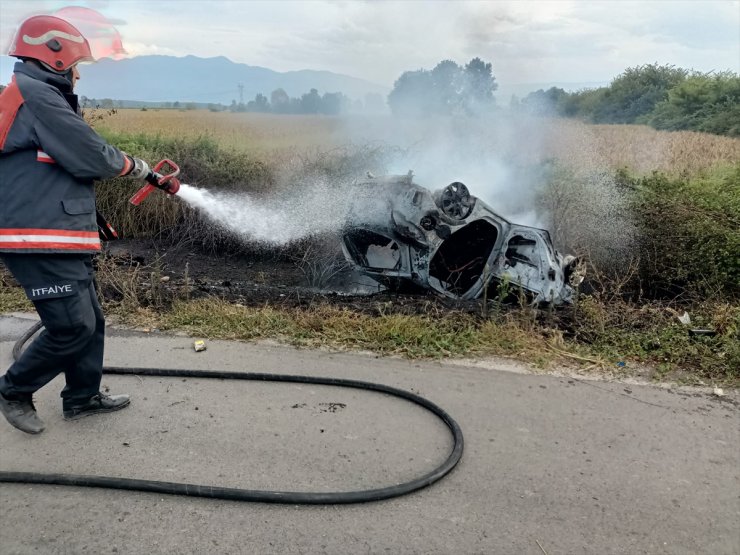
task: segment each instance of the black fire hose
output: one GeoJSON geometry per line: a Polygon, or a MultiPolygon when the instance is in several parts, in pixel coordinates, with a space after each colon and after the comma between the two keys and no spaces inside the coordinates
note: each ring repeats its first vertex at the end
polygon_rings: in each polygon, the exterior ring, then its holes
{"type": "MultiPolygon", "coordinates": [[[[461,428],[449,414],[437,405],[414,393],[377,383],[345,379],[262,373],[243,373],[228,371],[212,371],[147,368],[103,367],[104,374],[157,376],[285,382],[336,386],[375,391],[402,398],[421,406],[440,418],[447,426],[453,436],[453,447],[446,460],[435,469],[413,480],[399,484],[376,489],[338,492],[302,492],[253,490],[103,476],[0,471],[0,482],[41,484],[118,489],[241,501],[294,504],[342,504],[375,501],[401,496],[431,485],[449,473],[461,459],[464,443],[461,428]]],[[[27,331],[14,345],[13,356],[17,361],[24,344],[43,326],[40,321],[27,331]]]]}

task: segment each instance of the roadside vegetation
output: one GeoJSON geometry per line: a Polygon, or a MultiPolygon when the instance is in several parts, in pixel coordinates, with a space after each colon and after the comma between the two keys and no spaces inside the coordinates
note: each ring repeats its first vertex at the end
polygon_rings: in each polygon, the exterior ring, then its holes
{"type": "MultiPolygon", "coordinates": [[[[181,329],[205,338],[276,339],[293,344],[365,350],[414,358],[509,356],[545,368],[553,364],[567,364],[583,372],[595,370],[621,376],[633,375],[705,385],[740,385],[740,139],[687,132],[658,132],[642,126],[591,126],[573,121],[544,119],[541,154],[528,162],[543,176],[536,207],[553,218],[550,226],[560,247],[581,254],[588,265],[587,278],[573,307],[535,310],[503,287],[487,292],[486,299],[458,307],[433,299],[421,301],[410,311],[401,299],[387,294],[359,311],[321,298],[297,305],[253,304],[197,293],[187,275],[166,283],[168,268],[156,261],[122,264],[111,256],[101,256],[99,274],[106,311],[122,323],[148,328],[181,329]],[[584,222],[584,187],[592,186],[593,171],[578,171],[587,162],[591,168],[595,159],[608,186],[618,192],[632,229],[628,248],[617,257],[598,250],[600,240],[567,233],[569,221],[584,222]],[[659,144],[660,155],[652,160],[646,153],[659,144]],[[691,318],[688,324],[678,319],[686,313],[691,318]]],[[[123,150],[151,161],[167,157],[180,162],[186,182],[214,189],[269,195],[274,189],[295,186],[306,173],[345,181],[369,171],[380,172],[396,148],[381,143],[337,145],[336,121],[298,117],[289,125],[305,126],[310,138],[295,134],[295,144],[281,134],[287,127],[273,126],[275,116],[234,113],[220,136],[221,113],[200,112],[195,123],[174,111],[122,111],[102,121],[98,128],[123,150]],[[131,128],[162,132],[133,134],[131,128]],[[251,130],[237,143],[242,128],[251,130]]],[[[155,239],[164,249],[173,244],[198,252],[227,253],[246,248],[227,231],[205,222],[182,203],[154,194],[137,209],[126,202],[141,184],[118,181],[98,184],[100,210],[129,239],[155,239]]],[[[29,301],[5,274],[0,289],[0,312],[30,309],[29,301]]],[[[305,261],[311,241],[285,247],[279,254],[285,260],[305,261]]],[[[605,231],[615,236],[627,232],[617,227],[605,231]]]]}
{"type": "Polygon", "coordinates": [[[591,123],[626,124],[646,124],[661,130],[691,130],[740,138],[740,75],[730,71],[704,73],[687,70],[669,65],[647,64],[627,69],[614,79],[608,86],[569,93],[556,87],[531,93],[515,105],[525,110],[547,114],[578,118],[591,123]]]}

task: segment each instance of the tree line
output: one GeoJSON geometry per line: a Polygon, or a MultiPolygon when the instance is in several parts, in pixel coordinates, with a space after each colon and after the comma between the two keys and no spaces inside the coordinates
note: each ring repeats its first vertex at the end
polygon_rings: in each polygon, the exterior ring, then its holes
{"type": "Polygon", "coordinates": [[[512,97],[512,107],[543,115],[557,115],[577,118],[593,123],[624,124],[646,124],[660,130],[690,130],[736,137],[740,136],[740,75],[729,71],[703,73],[655,63],[629,68],[613,80],[609,86],[570,93],[556,87],[531,93],[520,101],[512,97]]]}
{"type": "Polygon", "coordinates": [[[269,100],[261,93],[245,104],[238,104],[234,100],[228,110],[236,112],[265,112],[281,114],[317,114],[336,115],[349,112],[383,113],[389,108],[394,116],[409,116],[475,114],[491,110],[495,105],[493,93],[499,87],[492,72],[492,64],[475,57],[462,67],[452,60],[443,60],[431,70],[422,69],[404,72],[395,83],[386,101],[378,94],[372,93],[365,95],[364,102],[350,99],[341,92],[319,94],[317,89],[312,89],[298,98],[290,98],[283,89],[277,89],[271,93],[269,100]]]}
{"type": "Polygon", "coordinates": [[[272,92],[269,99],[259,92],[252,100],[245,103],[234,100],[228,105],[221,103],[202,103],[173,101],[161,102],[146,102],[115,100],[110,98],[95,99],[82,96],[81,101],[82,107],[97,107],[106,109],[138,107],[144,110],[149,108],[187,110],[206,108],[211,111],[250,112],[285,114],[314,114],[337,115],[351,112],[380,113],[386,110],[383,97],[376,93],[367,93],[363,99],[352,100],[341,92],[319,94],[318,90],[314,88],[297,98],[290,97],[281,87],[272,92]]]}
{"type": "Polygon", "coordinates": [[[318,90],[314,88],[298,97],[290,97],[283,88],[279,88],[271,92],[269,100],[265,95],[258,93],[254,98],[246,103],[237,103],[235,99],[227,109],[232,112],[254,112],[284,114],[314,114],[337,115],[350,112],[361,112],[376,113],[384,111],[384,102],[382,96],[376,93],[369,93],[365,95],[364,100],[357,99],[353,101],[347,96],[340,92],[319,94],[318,90]]]}
{"type": "Polygon", "coordinates": [[[422,69],[404,72],[395,83],[387,99],[388,105],[394,116],[461,115],[472,115],[492,110],[495,104],[493,94],[498,85],[492,71],[492,64],[475,57],[462,67],[452,60],[442,60],[431,70],[422,69]]]}
{"type": "MultiPolygon", "coordinates": [[[[513,96],[510,105],[512,109],[535,114],[576,118],[593,123],[622,124],[646,124],[662,130],[691,130],[740,137],[740,75],[729,71],[704,73],[655,63],[628,68],[605,87],[569,92],[557,87],[535,91],[520,100],[513,96]]],[[[352,100],[341,92],[320,93],[314,88],[298,97],[290,97],[282,87],[272,91],[269,98],[260,93],[247,103],[232,101],[231,105],[209,104],[204,106],[213,111],[256,112],[280,114],[314,114],[337,115],[350,112],[382,113],[389,109],[396,117],[423,117],[441,115],[473,116],[497,110],[494,94],[498,87],[491,64],[476,57],[463,66],[449,59],[441,61],[431,70],[422,69],[404,72],[396,81],[387,99],[376,93],[365,94],[364,100],[352,100]]],[[[116,101],[109,99],[83,99],[83,104],[114,108],[116,101]]],[[[161,107],[192,110],[203,105],[176,102],[161,103],[161,107]]]]}

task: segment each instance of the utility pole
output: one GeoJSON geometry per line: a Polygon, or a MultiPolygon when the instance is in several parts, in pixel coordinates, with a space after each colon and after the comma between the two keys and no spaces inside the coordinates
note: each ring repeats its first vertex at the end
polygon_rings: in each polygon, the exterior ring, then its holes
{"type": "Polygon", "coordinates": [[[244,96],[243,98],[244,87],[243,83],[238,83],[239,94],[240,104],[244,105],[244,96]]]}

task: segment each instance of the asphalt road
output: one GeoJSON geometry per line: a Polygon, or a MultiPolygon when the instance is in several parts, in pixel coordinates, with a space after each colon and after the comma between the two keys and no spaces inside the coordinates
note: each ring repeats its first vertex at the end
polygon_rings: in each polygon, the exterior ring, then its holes
{"type": "MultiPolygon", "coordinates": [[[[559,554],[602,553],[740,554],[740,426],[737,391],[720,398],[700,391],[507,372],[494,369],[295,349],[278,345],[209,341],[207,351],[194,353],[192,338],[109,330],[105,363],[118,366],[217,369],[331,376],[374,381],[414,391],[441,405],[462,425],[466,443],[462,461],[450,475],[430,487],[402,498],[360,505],[296,506],[244,503],[100,489],[0,484],[0,554],[296,553],[485,554],[559,554]]],[[[259,489],[322,491],[380,487],[415,477],[442,461],[450,448],[449,432],[432,415],[405,401],[375,393],[318,386],[206,380],[108,376],[103,381],[110,391],[131,393],[132,405],[119,413],[95,416],[71,423],[62,420],[59,394],[64,382],[59,378],[37,394],[37,407],[48,428],[39,436],[25,435],[0,421],[0,470],[94,474],[259,489]]],[[[0,367],[9,365],[13,342],[33,321],[0,315],[0,367]]]]}

